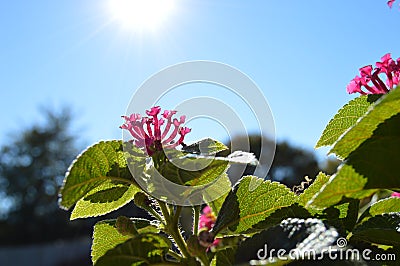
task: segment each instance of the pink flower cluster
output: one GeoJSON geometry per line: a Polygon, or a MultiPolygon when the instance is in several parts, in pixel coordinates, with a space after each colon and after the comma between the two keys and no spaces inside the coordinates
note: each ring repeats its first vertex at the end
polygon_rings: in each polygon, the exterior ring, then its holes
{"type": "Polygon", "coordinates": [[[150,156],[156,151],[160,151],[163,149],[171,149],[176,147],[182,143],[186,134],[192,130],[186,127],[181,127],[181,125],[185,123],[186,116],[181,116],[179,120],[172,117],[176,114],[176,110],[165,110],[162,114],[162,118],[157,118],[161,111],[161,107],[156,106],[146,111],[147,117],[143,117],[139,114],[132,114],[129,116],[122,116],[125,120],[124,124],[119,127],[129,131],[133,138],[132,142],[144,151],[150,156]],[[175,140],[178,134],[180,135],[179,139],[175,140]]]}
{"type": "Polygon", "coordinates": [[[400,81],[400,57],[396,61],[392,58],[390,52],[382,57],[380,62],[376,62],[376,67],[374,68],[370,65],[360,68],[360,76],[357,75],[347,86],[347,92],[349,93],[374,94],[380,94],[387,93],[391,89],[398,85],[400,81]],[[386,83],[380,78],[386,76],[386,83]],[[366,91],[362,90],[363,87],[366,91]]]}
{"type": "Polygon", "coordinates": [[[391,195],[391,197],[396,197],[400,198],[400,192],[393,192],[391,195]]]}
{"type": "Polygon", "coordinates": [[[199,230],[204,230],[204,229],[208,231],[212,229],[216,221],[216,217],[209,206],[208,205],[203,208],[202,213],[200,217],[199,224],[199,230]]]}
{"type": "MultiPolygon", "coordinates": [[[[202,231],[206,231],[206,232],[210,231],[213,227],[217,219],[211,208],[208,205],[203,208],[202,213],[199,220],[199,225],[198,227],[200,232],[202,231]]],[[[210,245],[207,243],[203,243],[201,240],[201,244],[210,248],[214,247],[218,245],[220,241],[217,237],[213,240],[211,239],[210,243],[212,244],[210,245]]]]}
{"type": "Polygon", "coordinates": [[[387,4],[391,9],[393,5],[393,3],[396,1],[394,0],[389,0],[387,3],[387,4]]]}

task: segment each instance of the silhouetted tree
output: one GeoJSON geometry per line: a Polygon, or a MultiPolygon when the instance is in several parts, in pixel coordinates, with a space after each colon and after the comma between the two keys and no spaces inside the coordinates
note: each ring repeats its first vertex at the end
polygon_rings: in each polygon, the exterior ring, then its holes
{"type": "MultiPolygon", "coordinates": [[[[236,143],[237,150],[244,149],[246,148],[245,142],[248,140],[250,151],[255,154],[257,158],[260,158],[261,148],[263,148],[263,152],[265,155],[266,160],[260,160],[261,165],[268,166],[268,162],[273,155],[274,157],[270,169],[266,178],[274,181],[278,181],[286,185],[291,188],[296,185],[298,185],[303,181],[305,181],[304,177],[308,176],[312,179],[317,175],[320,170],[317,159],[313,153],[305,149],[296,147],[285,141],[276,143],[275,155],[273,152],[273,144],[268,138],[257,135],[250,135],[249,137],[243,136],[237,136],[232,139],[232,143],[236,143]],[[260,144],[263,140],[263,145],[260,144]]],[[[255,166],[247,166],[244,171],[243,175],[250,175],[254,174],[255,166]]],[[[236,171],[238,171],[239,167],[233,166],[230,171],[234,175],[236,171]]],[[[228,147],[232,146],[229,142],[228,147]]]]}
{"type": "Polygon", "coordinates": [[[83,150],[77,143],[78,136],[71,133],[71,127],[72,117],[69,109],[64,109],[56,113],[47,110],[43,112],[44,124],[35,124],[21,128],[19,132],[13,135],[10,143],[0,148],[0,245],[25,244],[36,242],[52,241],[57,239],[79,237],[85,236],[89,237],[92,233],[94,223],[100,219],[113,218],[122,215],[141,217],[147,217],[145,213],[136,207],[132,202],[114,212],[98,218],[69,221],[70,212],[60,209],[58,205],[58,193],[63,181],[66,172],[73,159],[83,150]]]}
{"type": "Polygon", "coordinates": [[[44,109],[45,123],[32,125],[25,128],[21,128],[20,132],[14,134],[12,140],[1,148],[0,159],[0,199],[3,203],[2,214],[0,218],[1,222],[0,237],[2,243],[10,244],[36,242],[51,240],[71,234],[72,227],[76,226],[80,223],[71,224],[68,217],[69,213],[58,209],[57,198],[59,188],[62,183],[64,175],[69,165],[77,154],[79,150],[77,146],[76,137],[70,132],[71,114],[68,109],[63,109],[57,114],[44,109]]]}

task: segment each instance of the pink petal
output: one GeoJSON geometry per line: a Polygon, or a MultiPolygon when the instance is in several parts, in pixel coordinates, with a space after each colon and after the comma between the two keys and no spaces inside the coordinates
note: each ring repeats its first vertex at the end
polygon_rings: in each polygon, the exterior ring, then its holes
{"type": "Polygon", "coordinates": [[[159,114],[161,110],[161,107],[159,106],[154,106],[156,107],[152,107],[150,110],[146,110],[146,114],[150,116],[155,116],[159,114]]]}

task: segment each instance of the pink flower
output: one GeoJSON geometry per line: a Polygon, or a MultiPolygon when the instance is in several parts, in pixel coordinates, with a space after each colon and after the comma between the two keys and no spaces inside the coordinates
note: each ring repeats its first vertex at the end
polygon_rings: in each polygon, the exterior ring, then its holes
{"type": "Polygon", "coordinates": [[[217,218],[208,205],[203,208],[202,213],[199,220],[199,226],[200,235],[199,233],[200,244],[209,249],[215,247],[220,243],[220,239],[216,238],[214,240],[213,234],[208,232],[212,229],[215,224],[217,218]]]}
{"type": "Polygon", "coordinates": [[[387,4],[391,9],[392,7],[392,6],[395,1],[396,0],[389,0],[387,3],[387,4]]]}
{"type": "Polygon", "coordinates": [[[187,134],[192,130],[186,127],[181,127],[181,125],[185,123],[186,116],[181,116],[179,120],[172,117],[177,112],[173,110],[165,110],[162,115],[163,118],[157,118],[161,111],[161,107],[156,106],[146,111],[147,117],[143,117],[139,114],[132,114],[129,116],[122,116],[125,120],[124,124],[119,127],[129,131],[133,138],[132,142],[144,151],[150,156],[156,151],[160,151],[163,149],[173,149],[182,143],[186,134],[187,134]],[[178,134],[180,136],[178,140],[175,140],[178,134]]]}
{"type": "Polygon", "coordinates": [[[398,85],[400,80],[400,58],[396,59],[398,61],[392,60],[390,52],[382,57],[380,62],[376,62],[376,67],[374,68],[370,65],[360,68],[360,76],[357,75],[353,80],[351,80],[347,87],[347,92],[351,94],[357,92],[361,94],[380,94],[387,93],[391,89],[398,85]],[[383,82],[382,78],[386,76],[386,82],[383,82]],[[364,88],[366,90],[361,90],[364,88]]]}
{"type": "Polygon", "coordinates": [[[203,208],[202,213],[200,217],[199,224],[199,228],[200,230],[205,229],[208,231],[211,230],[214,225],[216,221],[216,217],[209,206],[207,204],[207,206],[203,208]]]}
{"type": "Polygon", "coordinates": [[[393,192],[391,195],[391,197],[396,197],[400,198],[400,192],[393,192]]]}

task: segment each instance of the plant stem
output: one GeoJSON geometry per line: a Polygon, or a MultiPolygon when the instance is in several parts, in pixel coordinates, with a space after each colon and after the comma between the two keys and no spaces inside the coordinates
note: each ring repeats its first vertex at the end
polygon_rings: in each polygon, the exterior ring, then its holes
{"type": "Polygon", "coordinates": [[[168,253],[170,255],[179,261],[181,261],[182,257],[180,255],[175,252],[171,250],[169,250],[168,253]]]}
{"type": "Polygon", "coordinates": [[[175,224],[178,224],[179,222],[179,218],[182,210],[182,206],[177,206],[176,209],[175,214],[174,214],[172,222],[175,224]]]}
{"type": "Polygon", "coordinates": [[[166,225],[168,224],[168,222],[170,215],[167,207],[165,202],[158,200],[157,199],[158,205],[159,205],[163,216],[164,216],[164,220],[166,225]]]}
{"type": "Polygon", "coordinates": [[[198,256],[198,257],[203,265],[206,266],[210,265],[210,263],[205,253],[200,256],[198,256]]]}
{"type": "Polygon", "coordinates": [[[156,213],[158,212],[153,209],[154,208],[148,207],[150,208],[146,209],[149,213],[162,223],[164,223],[164,222],[163,218],[158,214],[160,213],[156,213]]]}
{"type": "Polygon", "coordinates": [[[188,250],[185,242],[181,234],[177,224],[172,224],[170,227],[170,228],[169,232],[175,241],[177,245],[183,256],[183,257],[188,258],[192,257],[191,256],[188,250]]]}
{"type": "Polygon", "coordinates": [[[182,236],[178,226],[179,216],[181,212],[182,208],[182,206],[178,206],[177,205],[175,214],[169,213],[167,204],[163,201],[157,200],[163,215],[166,222],[166,227],[167,233],[169,233],[175,241],[180,251],[184,258],[190,258],[191,256],[188,250],[185,242],[182,236]]]}
{"type": "Polygon", "coordinates": [[[193,235],[198,235],[199,220],[200,212],[200,205],[196,206],[193,206],[193,235]]]}

